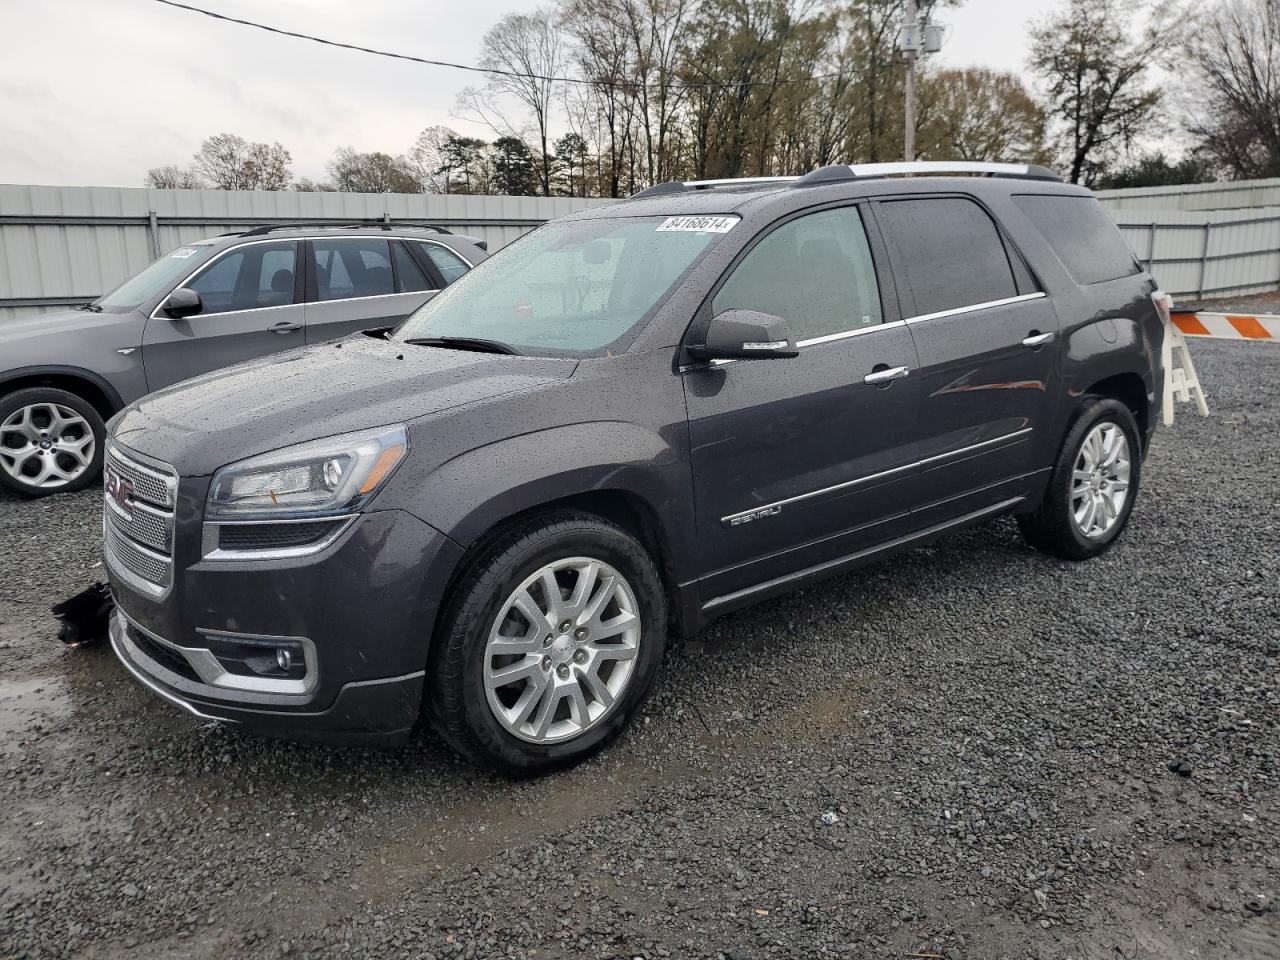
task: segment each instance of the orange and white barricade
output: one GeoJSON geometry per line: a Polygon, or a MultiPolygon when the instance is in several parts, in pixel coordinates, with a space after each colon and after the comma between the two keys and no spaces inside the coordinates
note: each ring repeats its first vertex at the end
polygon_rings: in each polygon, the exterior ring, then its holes
{"type": "Polygon", "coordinates": [[[1188,350],[1183,327],[1185,318],[1195,319],[1197,315],[1191,312],[1178,312],[1173,308],[1171,298],[1163,294],[1156,294],[1156,302],[1164,317],[1166,330],[1162,348],[1162,363],[1165,375],[1162,403],[1163,422],[1166,427],[1174,423],[1175,401],[1186,402],[1194,401],[1201,416],[1208,416],[1207,400],[1188,350]]]}
{"type": "Polygon", "coordinates": [[[1280,315],[1261,315],[1180,311],[1173,312],[1173,322],[1184,336],[1244,340],[1268,340],[1280,343],[1280,315]]]}

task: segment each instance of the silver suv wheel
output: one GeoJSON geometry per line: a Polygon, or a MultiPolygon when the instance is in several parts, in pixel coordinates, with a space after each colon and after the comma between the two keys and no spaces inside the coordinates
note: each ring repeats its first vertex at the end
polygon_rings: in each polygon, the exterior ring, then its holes
{"type": "Polygon", "coordinates": [[[1129,497],[1131,461],[1130,447],[1124,432],[1118,424],[1104,420],[1092,428],[1083,440],[1075,461],[1069,495],[1070,510],[1077,529],[1088,539],[1097,539],[1106,535],[1117,522],[1129,497]]]}
{"type": "Polygon", "coordinates": [[[544,565],[521,583],[501,605],[489,632],[484,658],[484,682],[489,707],[502,726],[513,735],[530,743],[547,744],[574,739],[599,724],[619,701],[632,677],[641,639],[641,622],[635,590],[614,567],[590,557],[571,557],[544,565]]]}
{"type": "Polygon", "coordinates": [[[96,442],[92,428],[86,419],[70,407],[55,402],[38,402],[17,408],[0,425],[0,468],[21,485],[40,490],[56,490],[75,482],[90,468],[94,460],[96,442]]]}

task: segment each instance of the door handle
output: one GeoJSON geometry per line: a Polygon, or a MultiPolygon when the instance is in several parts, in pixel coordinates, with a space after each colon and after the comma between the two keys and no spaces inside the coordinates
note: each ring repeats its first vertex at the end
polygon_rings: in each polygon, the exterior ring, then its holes
{"type": "Polygon", "coordinates": [[[910,369],[906,366],[876,368],[863,378],[864,383],[870,385],[883,385],[908,376],[910,369]]]}
{"type": "Polygon", "coordinates": [[[302,328],[302,324],[295,322],[285,321],[281,321],[267,328],[271,332],[281,335],[296,331],[302,328]]]}
{"type": "Polygon", "coordinates": [[[1044,333],[1038,333],[1034,331],[1031,334],[1022,340],[1022,345],[1032,349],[1036,349],[1053,341],[1056,337],[1056,333],[1052,331],[1044,333]]]}

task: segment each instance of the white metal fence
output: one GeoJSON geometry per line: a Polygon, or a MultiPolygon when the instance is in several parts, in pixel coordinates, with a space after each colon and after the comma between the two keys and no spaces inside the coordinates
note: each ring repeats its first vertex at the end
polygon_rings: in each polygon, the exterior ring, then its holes
{"type": "MultiPolygon", "coordinates": [[[[383,218],[426,221],[483,237],[495,250],[543,221],[604,201],[557,198],[235,191],[0,185],[0,321],[90,300],[132,275],[165,251],[200,237],[269,223],[361,220],[383,218]]],[[[1137,256],[1148,264],[1163,288],[1181,299],[1232,296],[1272,290],[1280,286],[1280,179],[1099,192],[1100,200],[1112,213],[1137,256]]]]}
{"type": "Polygon", "coordinates": [[[1163,288],[1183,300],[1240,296],[1280,288],[1280,179],[1263,180],[1102,191],[1097,194],[1104,206],[1109,209],[1137,256],[1146,263],[1163,288]]]}
{"type": "Polygon", "coordinates": [[[0,185],[0,321],[92,300],[137,272],[164,252],[201,237],[265,224],[295,222],[343,222],[384,218],[428,222],[485,239],[493,251],[547,220],[604,201],[561,198],[280,192],[0,185]]]}

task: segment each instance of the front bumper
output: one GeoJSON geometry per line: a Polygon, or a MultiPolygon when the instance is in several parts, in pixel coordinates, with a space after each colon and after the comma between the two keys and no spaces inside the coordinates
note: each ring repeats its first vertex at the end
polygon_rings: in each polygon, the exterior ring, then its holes
{"type": "Polygon", "coordinates": [[[301,739],[372,743],[394,742],[407,736],[419,715],[429,640],[447,577],[461,551],[447,538],[409,514],[390,510],[360,516],[331,546],[312,556],[292,559],[223,561],[199,558],[199,523],[184,523],[180,505],[172,585],[160,598],[138,589],[115,571],[108,551],[106,568],[118,606],[110,628],[111,645],[127,670],[148,689],[194,716],[301,739]],[[219,636],[298,642],[306,651],[308,671],[299,683],[262,682],[223,670],[209,649],[219,636]]]}
{"type": "Polygon", "coordinates": [[[140,629],[118,609],[110,623],[110,642],[115,653],[130,674],[145,687],[166,701],[199,719],[246,726],[259,732],[327,742],[393,745],[403,741],[412,729],[419,712],[424,670],[399,677],[354,682],[344,685],[332,705],[321,711],[280,711],[257,709],[196,699],[169,684],[176,676],[142,650],[131,635],[140,629]]]}

